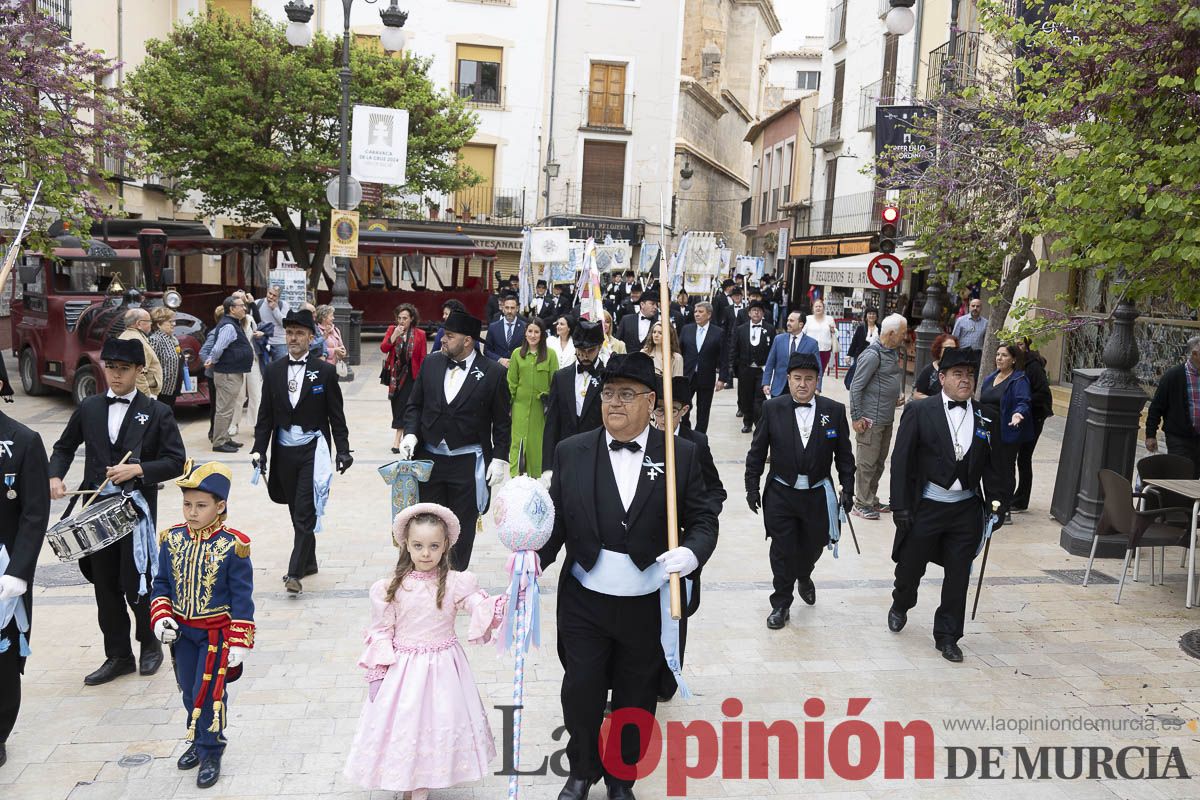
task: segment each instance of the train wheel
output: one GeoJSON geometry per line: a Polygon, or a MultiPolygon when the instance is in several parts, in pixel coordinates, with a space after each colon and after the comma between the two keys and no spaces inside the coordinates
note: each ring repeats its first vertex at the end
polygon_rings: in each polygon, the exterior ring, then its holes
{"type": "Polygon", "coordinates": [[[23,390],[27,395],[34,396],[46,395],[48,391],[41,381],[38,373],[37,360],[32,347],[26,347],[21,352],[19,359],[19,372],[23,390]]]}
{"type": "Polygon", "coordinates": [[[98,393],[98,385],[92,365],[85,365],[78,368],[75,373],[72,389],[73,399],[76,405],[81,404],[83,400],[98,393]]]}

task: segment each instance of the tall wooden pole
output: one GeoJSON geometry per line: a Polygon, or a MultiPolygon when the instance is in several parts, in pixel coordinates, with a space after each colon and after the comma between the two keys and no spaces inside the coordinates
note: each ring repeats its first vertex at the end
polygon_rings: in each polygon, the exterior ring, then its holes
{"type": "MultiPolygon", "coordinates": [[[[672,366],[673,360],[670,332],[665,327],[670,324],[670,296],[668,263],[664,252],[661,257],[659,274],[660,308],[659,321],[663,328],[662,343],[664,427],[665,439],[665,469],[667,516],[667,533],[668,549],[679,547],[678,526],[678,503],[676,481],[676,464],[674,434],[676,424],[673,406],[672,366]]],[[[670,611],[673,619],[678,620],[682,618],[682,609],[680,577],[678,573],[670,573],[670,611]]]]}

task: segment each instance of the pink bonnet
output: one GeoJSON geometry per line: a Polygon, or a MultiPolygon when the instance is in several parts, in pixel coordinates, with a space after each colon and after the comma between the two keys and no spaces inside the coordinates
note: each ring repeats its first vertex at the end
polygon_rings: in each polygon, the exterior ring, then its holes
{"type": "Polygon", "coordinates": [[[424,514],[431,514],[441,519],[446,528],[449,545],[453,546],[459,538],[461,530],[459,521],[447,507],[434,503],[418,503],[404,509],[394,519],[392,529],[394,541],[398,547],[402,547],[406,537],[407,526],[414,517],[424,514]]]}

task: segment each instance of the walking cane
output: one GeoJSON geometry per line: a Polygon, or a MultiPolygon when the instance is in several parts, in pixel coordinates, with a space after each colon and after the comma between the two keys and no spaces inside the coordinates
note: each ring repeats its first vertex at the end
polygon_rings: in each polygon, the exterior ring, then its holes
{"type": "Polygon", "coordinates": [[[848,524],[852,536],[852,540],[854,544],[857,554],[861,556],[861,551],[850,515],[843,512],[843,514],[848,524]]]}
{"type": "Polygon", "coordinates": [[[993,526],[998,520],[999,502],[993,500],[992,507],[992,514],[991,518],[987,524],[980,575],[977,584],[977,589],[971,615],[971,621],[975,619],[981,593],[987,561],[990,550],[991,535],[993,526]]]}

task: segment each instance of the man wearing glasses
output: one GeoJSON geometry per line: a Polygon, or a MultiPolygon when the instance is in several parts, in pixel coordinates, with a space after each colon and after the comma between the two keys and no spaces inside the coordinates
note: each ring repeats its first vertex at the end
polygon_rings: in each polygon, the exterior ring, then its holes
{"type": "MultiPolygon", "coordinates": [[[[616,720],[622,709],[639,709],[655,714],[662,661],[666,658],[685,698],[690,696],[679,667],[678,623],[671,621],[665,594],[670,573],[686,578],[702,566],[715,550],[718,528],[716,504],[705,488],[695,444],[675,438],[676,474],[680,546],[668,550],[664,431],[650,427],[657,381],[651,356],[641,353],[612,356],[603,374],[600,393],[603,428],[566,438],[556,447],[550,493],[556,511],[552,539],[538,552],[543,566],[550,565],[565,544],[566,556],[559,582],[557,616],[560,659],[565,670],[562,692],[564,719],[570,739],[566,749],[571,772],[558,800],[582,800],[603,776],[609,798],[632,799],[633,769],[610,771],[599,757],[599,736],[609,687],[616,720]]],[[[621,737],[621,761],[634,766],[648,746],[634,725],[614,726],[621,737]]]]}

